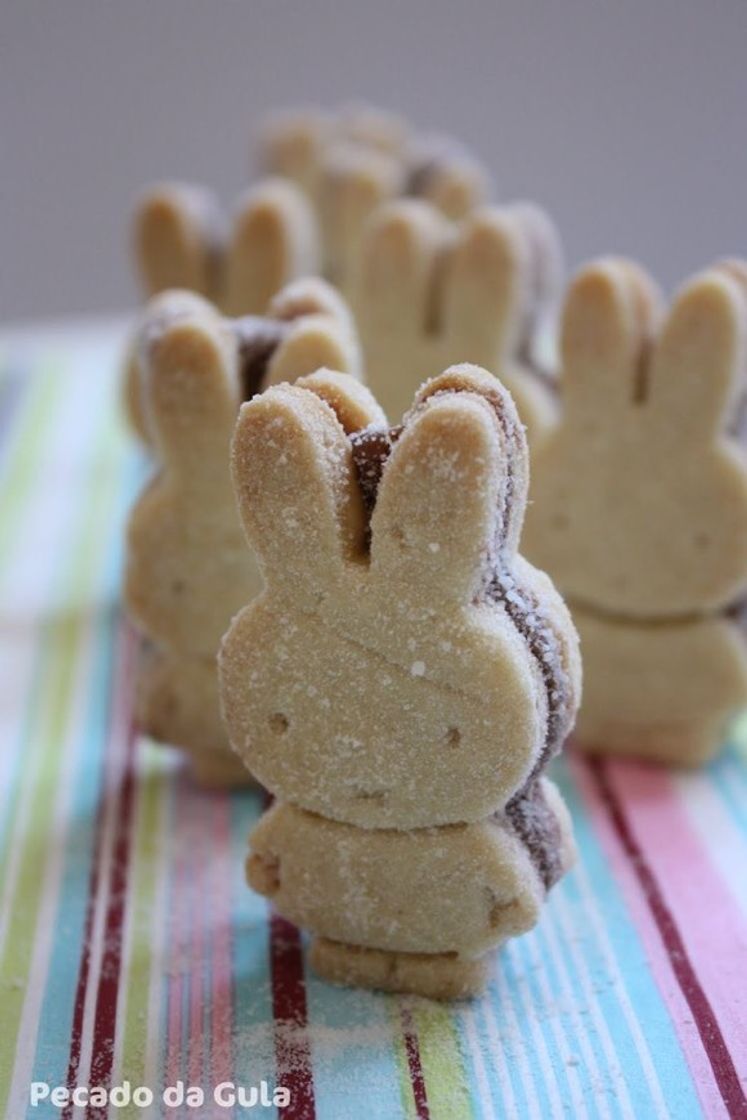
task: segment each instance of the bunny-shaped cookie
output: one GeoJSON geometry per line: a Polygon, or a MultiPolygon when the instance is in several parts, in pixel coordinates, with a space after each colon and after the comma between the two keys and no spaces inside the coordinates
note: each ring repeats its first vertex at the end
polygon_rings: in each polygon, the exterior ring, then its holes
{"type": "Polygon", "coordinates": [[[570,287],[563,316],[562,417],[537,449],[533,462],[533,499],[524,540],[527,554],[550,571],[565,595],[588,608],[642,620],[682,618],[725,607],[747,592],[747,456],[733,429],[744,399],[747,332],[747,265],[731,261],[714,266],[687,281],[661,323],[654,286],[640,269],[626,260],[605,259],[584,268],[570,287]]]}
{"type": "Polygon", "coordinates": [[[408,406],[414,391],[430,371],[466,359],[487,368],[500,377],[514,397],[532,444],[553,416],[553,393],[548,379],[537,370],[537,344],[543,322],[553,302],[562,271],[560,245],[552,223],[542,210],[530,204],[477,209],[458,228],[445,221],[432,206],[420,201],[402,200],[381,207],[368,226],[360,253],[353,297],[370,381],[387,414],[395,421],[408,406]]]}
{"type": "MultiPolygon", "coordinates": [[[[148,190],[139,201],[134,220],[134,241],[138,271],[144,291],[149,295],[176,288],[191,290],[211,299],[226,315],[265,314],[270,300],[289,280],[318,271],[319,257],[315,219],[303,194],[292,184],[282,179],[265,179],[240,197],[230,222],[222,215],[215,197],[205,188],[176,183],[159,185],[148,190]]],[[[133,342],[127,357],[125,380],[125,405],[130,423],[140,438],[147,442],[140,397],[136,347],[133,342]]]]}
{"type": "Polygon", "coordinates": [[[488,950],[536,925],[546,893],[572,863],[574,852],[568,813],[553,784],[542,777],[532,788],[531,818],[537,824],[531,837],[516,824],[516,815],[503,813],[474,824],[410,830],[364,830],[319,817],[284,803],[274,805],[251,833],[247,875],[251,887],[270,898],[280,913],[315,935],[310,957],[317,971],[333,981],[415,992],[435,998],[452,998],[475,994],[484,986],[489,966],[488,950]]]}
{"type": "Polygon", "coordinates": [[[247,554],[230,480],[229,446],[239,404],[269,384],[305,374],[328,362],[358,377],[361,368],[349,313],[336,292],[320,280],[305,280],[289,285],[272,301],[270,317],[225,321],[208,302],[190,292],[159,296],[140,333],[143,407],[161,466],[134,506],[129,525],[125,594],[128,608],[149,642],[139,687],[141,724],[148,732],[191,749],[199,776],[208,779],[216,767],[242,772],[229,752],[218,709],[215,656],[219,640],[233,614],[260,590],[262,583],[254,557],[247,554]]]}
{"type": "Polygon", "coordinates": [[[464,364],[422,386],[401,431],[354,434],[360,426],[343,399],[322,401],[310,385],[276,386],[242,408],[233,442],[233,476],[242,519],[266,580],[266,590],[236,617],[221,646],[222,703],[232,744],[255,775],[277,795],[307,810],[364,828],[411,828],[482,819],[510,800],[565,739],[578,704],[580,670],[576,636],[564,605],[547,578],[516,555],[528,483],[526,438],[510,396],[492,374],[464,364]]]}
{"type": "Polygon", "coordinates": [[[334,117],[310,112],[286,115],[273,121],[264,133],[263,165],[275,174],[286,175],[306,191],[315,208],[321,233],[324,275],[350,297],[366,224],[379,205],[404,194],[426,199],[448,218],[459,220],[484,201],[489,191],[488,175],[465,148],[448,138],[408,136],[402,122],[376,110],[357,109],[334,117]]]}

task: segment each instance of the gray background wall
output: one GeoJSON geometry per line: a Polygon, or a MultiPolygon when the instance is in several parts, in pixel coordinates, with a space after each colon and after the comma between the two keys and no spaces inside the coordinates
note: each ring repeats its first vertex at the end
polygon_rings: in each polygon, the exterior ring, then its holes
{"type": "Polygon", "coordinates": [[[264,110],[309,99],[327,105],[356,96],[406,111],[420,126],[450,131],[470,142],[493,168],[501,198],[534,197],[555,213],[572,264],[600,252],[621,251],[640,257],[667,286],[720,253],[747,253],[747,3],[743,0],[620,0],[512,0],[508,3],[447,0],[143,0],[2,0],[0,7],[0,320],[127,307],[135,297],[127,252],[127,217],[133,196],[142,183],[163,176],[195,178],[213,184],[227,200],[248,178],[251,130],[264,110]]]}

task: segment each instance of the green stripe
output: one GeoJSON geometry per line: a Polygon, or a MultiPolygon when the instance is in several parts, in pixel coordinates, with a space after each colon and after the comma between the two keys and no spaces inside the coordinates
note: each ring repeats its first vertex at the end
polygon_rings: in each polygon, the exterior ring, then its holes
{"type": "MultiPolygon", "coordinates": [[[[79,660],[86,647],[90,621],[83,612],[63,616],[43,629],[42,671],[24,750],[23,781],[30,783],[30,814],[22,836],[15,839],[21,847],[15,890],[9,902],[10,918],[0,963],[0,987],[3,992],[3,1030],[0,1036],[0,1113],[5,1107],[12,1078],[17,1036],[33,952],[47,855],[54,840],[51,832],[63,758],[61,747],[75,707],[74,682],[79,660]]],[[[99,566],[102,553],[109,547],[109,518],[124,451],[120,430],[111,407],[105,402],[101,412],[105,420],[95,439],[89,494],[81,497],[82,517],[78,532],[72,535],[63,585],[71,598],[84,600],[99,566]]],[[[8,851],[0,871],[0,890],[7,874],[8,851]]]]}
{"type": "MultiPolygon", "coordinates": [[[[140,756],[142,765],[137,784],[138,803],[134,827],[134,860],[130,897],[132,906],[129,932],[127,984],[120,990],[120,998],[126,1000],[124,1019],[121,1070],[121,1077],[130,1080],[133,1085],[145,1084],[146,1056],[158,1042],[147,1037],[147,1030],[152,962],[152,939],[159,861],[165,858],[165,853],[159,849],[160,835],[159,824],[163,818],[170,777],[164,770],[157,749],[146,743],[140,756]]],[[[141,1110],[133,1105],[121,1111],[123,1120],[141,1115],[141,1110]]]]}
{"type": "Polygon", "coordinates": [[[448,1008],[432,1002],[418,1001],[415,1007],[413,1016],[417,1031],[430,1120],[467,1120],[473,1116],[473,1112],[462,1051],[459,1042],[459,1037],[452,1013],[448,1008]]]}

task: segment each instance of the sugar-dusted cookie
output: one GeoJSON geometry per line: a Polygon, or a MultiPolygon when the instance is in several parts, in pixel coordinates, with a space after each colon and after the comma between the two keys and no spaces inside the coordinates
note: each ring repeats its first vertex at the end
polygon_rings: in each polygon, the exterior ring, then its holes
{"type": "Polygon", "coordinates": [[[730,719],[747,703],[747,647],[743,620],[720,614],[671,623],[645,624],[603,617],[574,605],[573,618],[579,632],[584,658],[584,698],[573,737],[589,753],[642,757],[684,766],[700,765],[713,757],[725,739],[730,719]]]}
{"type": "MultiPolygon", "coordinates": [[[[209,771],[210,752],[216,755],[216,769],[225,772],[228,745],[218,713],[215,658],[219,642],[232,616],[261,589],[262,582],[256,562],[246,548],[231,485],[228,449],[239,405],[276,380],[287,381],[327,363],[358,377],[360,366],[351,318],[338,294],[320,279],[291,283],[273,300],[269,317],[224,320],[212,306],[192,293],[172,293],[156,299],[139,332],[143,408],[160,467],[137,501],[129,522],[125,592],[128,609],[150,645],[142,667],[139,695],[144,730],[200,754],[199,773],[209,771]]],[[[362,413],[365,424],[380,417],[374,406],[362,413]]]]}
{"type": "MultiPolygon", "coordinates": [[[[252,831],[247,871],[249,885],[270,898],[280,913],[320,938],[336,943],[338,956],[346,946],[355,960],[361,946],[384,953],[391,969],[397,969],[396,988],[420,990],[418,978],[407,983],[407,968],[414,956],[427,955],[443,988],[507,938],[521,934],[536,925],[544,897],[572,863],[574,850],[568,813],[553,784],[540,777],[521,803],[478,823],[410,830],[365,830],[326,819],[282,803],[273,807],[252,831]]],[[[326,975],[323,949],[319,970],[326,975]]],[[[376,978],[376,987],[387,987],[382,978],[376,978]]]]}
{"type": "Polygon", "coordinates": [[[364,431],[345,399],[347,382],[336,400],[321,399],[313,384],[274,387],[242,408],[233,443],[233,476],[245,531],[259,558],[267,589],[237,616],[223,642],[220,658],[224,712],[233,746],[256,776],[277,796],[323,816],[367,828],[411,828],[482,819],[503,806],[559,748],[572,725],[581,686],[576,635],[564,605],[547,578],[516,555],[528,480],[526,440],[511,398],[496,377],[464,364],[423,385],[401,429],[364,431]]]}
{"type": "Polygon", "coordinates": [[[263,314],[271,297],[292,279],[316,271],[319,262],[314,219],[303,194],[284,178],[261,180],[238,199],[232,215],[223,214],[216,198],[206,188],[180,183],[164,183],[151,188],[142,195],[134,213],[133,236],[137,269],[145,294],[152,295],[169,288],[186,288],[207,296],[229,315],[263,314]]]}
{"type": "Polygon", "coordinates": [[[532,443],[551,421],[554,407],[552,387],[545,373],[538,368],[538,340],[556,297],[562,271],[560,244],[553,225],[545,213],[531,204],[478,208],[458,226],[448,222],[430,205],[422,201],[400,200],[381,207],[368,225],[361,249],[352,297],[372,386],[389,417],[396,422],[408,406],[416,387],[434,370],[465,359],[487,368],[500,377],[512,394],[532,443]]]}
{"type": "MultiPolygon", "coordinates": [[[[207,297],[229,316],[266,313],[271,298],[292,279],[317,272],[320,264],[316,220],[302,192],[282,178],[262,180],[239,198],[231,216],[223,214],[216,198],[206,188],[180,183],[163,183],[149,189],[141,196],[133,218],[133,238],[137,271],[143,291],[149,296],[173,289],[185,289],[207,297]]],[[[143,420],[137,364],[139,329],[127,348],[124,382],[125,411],[135,432],[144,442],[149,441],[143,420]]]]}
{"type": "Polygon", "coordinates": [[[263,132],[261,151],[262,166],[273,174],[287,176],[307,193],[316,211],[321,233],[324,275],[350,297],[366,224],[379,205],[402,195],[425,199],[451,220],[459,220],[487,199],[490,189],[488,173],[464,146],[447,137],[414,135],[400,119],[372,108],[355,107],[335,115],[312,110],[289,113],[273,118],[263,132]]]}
{"type": "Polygon", "coordinates": [[[747,592],[747,455],[738,431],[743,422],[747,350],[747,265],[733,261],[715,265],[686,282],[663,319],[652,283],[639,268],[625,260],[605,259],[583,268],[569,289],[563,316],[562,415],[534,454],[531,504],[524,540],[527,555],[550,572],[567,598],[587,608],[643,620],[676,619],[727,607],[747,592]]]}
{"type": "Polygon", "coordinates": [[[312,107],[287,110],[271,114],[263,125],[259,140],[259,160],[263,173],[285,177],[296,183],[311,197],[316,199],[319,193],[322,169],[329,151],[344,146],[351,145],[400,160],[408,142],[409,126],[401,117],[372,106],[351,105],[335,113],[312,107]]]}

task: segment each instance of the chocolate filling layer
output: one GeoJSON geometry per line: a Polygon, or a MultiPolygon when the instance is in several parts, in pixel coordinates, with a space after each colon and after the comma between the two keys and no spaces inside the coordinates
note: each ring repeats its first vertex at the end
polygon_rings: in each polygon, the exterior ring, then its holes
{"type": "Polygon", "coordinates": [[[546,890],[550,889],[562,876],[564,868],[561,844],[562,840],[560,826],[546,799],[540,782],[535,778],[506,805],[505,815],[517,836],[527,849],[546,890]]]}
{"type": "MultiPolygon", "coordinates": [[[[551,757],[560,750],[568,728],[570,700],[560,642],[533,592],[519,583],[504,561],[503,545],[507,531],[514,486],[511,471],[508,470],[498,515],[492,567],[479,600],[502,604],[514,625],[525,641],[541,673],[547,697],[547,725],[543,749],[527,781],[506,806],[504,815],[527,850],[547,890],[562,874],[559,825],[545,799],[537,778],[551,757]]],[[[370,544],[370,522],[383,472],[394,445],[404,429],[400,426],[390,429],[370,428],[351,434],[350,439],[354,465],[368,520],[367,540],[370,544]]],[[[497,400],[491,401],[507,444],[517,444],[518,433],[497,400]]]]}
{"type": "Polygon", "coordinates": [[[290,327],[288,323],[255,316],[246,316],[233,321],[233,329],[237,337],[239,360],[239,379],[242,401],[247,401],[262,391],[269,364],[280,343],[286,338],[290,327]]]}

